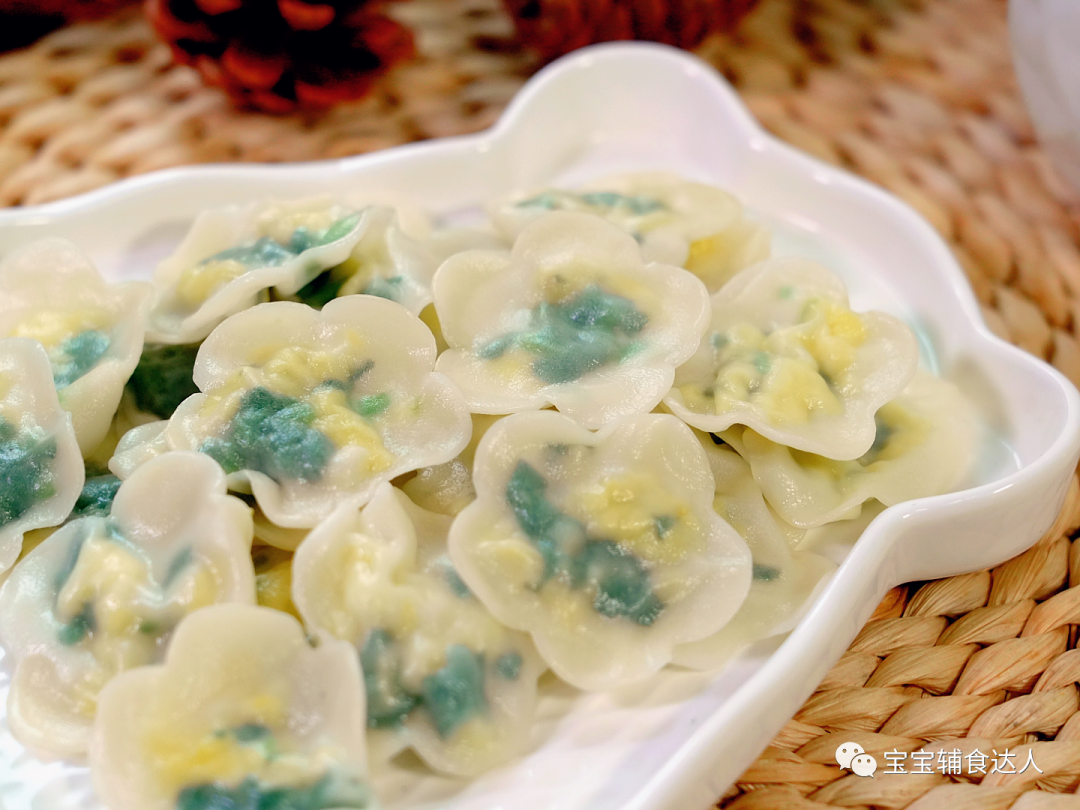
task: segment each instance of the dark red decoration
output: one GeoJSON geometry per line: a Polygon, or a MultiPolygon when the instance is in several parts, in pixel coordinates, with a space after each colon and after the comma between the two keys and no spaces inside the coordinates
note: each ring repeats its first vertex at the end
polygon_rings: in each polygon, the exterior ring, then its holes
{"type": "Polygon", "coordinates": [[[28,45],[44,35],[72,21],[105,17],[124,6],[133,5],[139,0],[0,0],[0,52],[28,45]]]}
{"type": "Polygon", "coordinates": [[[287,113],[297,109],[316,109],[363,97],[390,67],[416,53],[410,31],[384,14],[379,3],[368,0],[325,0],[317,3],[304,0],[146,0],[147,15],[159,33],[171,46],[177,61],[194,66],[208,84],[221,86],[240,105],[274,113],[287,113]]]}
{"type": "Polygon", "coordinates": [[[696,46],[711,32],[732,29],[756,4],[757,0],[502,0],[516,23],[518,35],[523,44],[537,50],[546,61],[583,46],[604,41],[637,39],[660,42],[688,49],[696,46]]]}

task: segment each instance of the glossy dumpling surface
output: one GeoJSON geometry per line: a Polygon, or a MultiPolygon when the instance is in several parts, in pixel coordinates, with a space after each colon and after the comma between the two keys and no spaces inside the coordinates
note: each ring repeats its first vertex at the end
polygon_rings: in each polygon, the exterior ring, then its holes
{"type": "Polygon", "coordinates": [[[492,219],[503,232],[515,237],[528,224],[549,211],[570,211],[586,213],[601,217],[624,230],[640,242],[645,260],[685,267],[699,277],[712,293],[737,271],[769,256],[769,237],[766,229],[744,217],[742,207],[734,197],[719,188],[686,180],[676,175],[660,172],[647,172],[607,177],[576,190],[546,189],[529,193],[490,207],[492,219]]]}
{"type": "Polygon", "coordinates": [[[779,445],[750,430],[725,433],[749,462],[754,475],[771,506],[786,520],[796,526],[812,527],[845,517],[873,498],[886,505],[947,492],[958,486],[971,468],[982,429],[974,406],[954,383],[920,370],[899,397],[880,408],[875,416],[876,434],[874,443],[861,458],[841,462],[779,445]]]}
{"type": "Polygon", "coordinates": [[[121,477],[149,455],[169,449],[197,449],[216,459],[229,475],[230,487],[252,493],[266,516],[279,527],[312,527],[339,503],[365,504],[379,484],[409,471],[450,460],[466,446],[470,431],[469,415],[457,389],[442,374],[432,373],[436,346],[429,329],[397,303],[373,296],[357,295],[331,300],[320,312],[295,301],[261,304],[229,318],[208,337],[200,350],[193,377],[202,392],[185,400],[167,423],[151,423],[126,436],[110,466],[121,477]]]}
{"type": "Polygon", "coordinates": [[[48,356],[39,342],[25,338],[0,339],[0,474],[4,483],[0,491],[0,572],[9,568],[19,556],[24,533],[30,530],[59,525],[73,508],[84,484],[85,472],[69,413],[60,408],[48,356]]]}
{"type": "Polygon", "coordinates": [[[792,630],[813,597],[825,583],[836,567],[832,561],[816,553],[796,549],[805,533],[785,525],[767,505],[747,463],[731,448],[717,446],[707,440],[705,447],[716,482],[715,510],[746,539],[753,557],[753,577],[747,597],[731,621],[714,635],[675,648],[673,663],[695,668],[708,669],[720,666],[753,642],[792,630]]]}
{"type": "Polygon", "coordinates": [[[195,221],[190,232],[174,253],[159,264],[154,273],[155,303],[148,324],[148,341],[169,344],[190,344],[205,338],[223,319],[265,299],[265,292],[272,288],[285,295],[296,293],[325,270],[345,262],[363,234],[366,213],[325,199],[285,203],[270,202],[203,212],[195,221]]]}
{"type": "Polygon", "coordinates": [[[692,355],[708,321],[708,296],[703,284],[688,271],[672,266],[644,262],[635,239],[600,218],[580,213],[550,212],[525,228],[509,251],[466,251],[445,261],[434,278],[435,309],[449,349],[440,355],[437,368],[459,384],[473,413],[512,413],[551,405],[589,427],[596,428],[622,415],[649,412],[670,389],[675,367],[692,355]]]}
{"type": "Polygon", "coordinates": [[[254,575],[249,555],[252,527],[249,510],[241,501],[225,494],[225,477],[213,461],[197,453],[169,453],[146,464],[119,488],[106,517],[100,514],[74,520],[51,535],[18,564],[0,591],[0,640],[15,664],[8,704],[8,721],[15,736],[30,748],[63,755],[84,752],[100,689],[119,672],[160,660],[174,628],[189,612],[218,601],[254,602],[254,575]]]}
{"type": "Polygon", "coordinates": [[[461,775],[474,775],[517,756],[526,741],[533,719],[537,677],[544,668],[528,636],[502,626],[466,588],[446,555],[446,535],[452,519],[417,508],[399,491],[385,483],[363,511],[342,507],[316,528],[297,551],[294,563],[294,601],[309,628],[354,644],[364,671],[372,745],[384,758],[409,746],[436,770],[461,775]]]}
{"type": "Polygon", "coordinates": [[[90,749],[91,771],[96,791],[110,810],[211,810],[269,808],[296,810],[374,810],[378,806],[366,782],[363,684],[354,650],[348,644],[329,640],[313,650],[295,618],[274,610],[242,605],[216,605],[196,612],[180,623],[163,664],[136,669],[117,677],[102,693],[90,749]]]}
{"type": "Polygon", "coordinates": [[[358,228],[360,236],[345,260],[329,268],[288,297],[321,309],[332,298],[355,294],[366,294],[397,301],[416,316],[432,300],[431,279],[438,265],[438,254],[423,242],[408,235],[401,229],[395,209],[385,206],[371,206],[362,212],[358,228]]]}
{"type": "Polygon", "coordinates": [[[152,286],[145,282],[106,283],[87,257],[73,244],[63,239],[45,239],[28,245],[8,255],[0,265],[0,337],[14,336],[38,340],[47,352],[61,405],[72,414],[74,429],[82,452],[89,455],[105,437],[128,379],[140,358],[152,286]]]}
{"type": "Polygon", "coordinates": [[[645,677],[669,662],[673,646],[713,634],[732,617],[749,590],[752,557],[743,539],[713,511],[714,482],[704,451],[690,430],[673,416],[653,414],[627,417],[594,434],[559,413],[539,412],[509,416],[490,429],[478,447],[474,477],[478,498],[455,518],[450,535],[450,556],[465,583],[504,624],[530,632],[547,663],[561,678],[584,689],[603,689],[645,677]]]}
{"type": "Polygon", "coordinates": [[[837,459],[859,458],[875,442],[875,411],[902,391],[915,372],[919,353],[913,332],[896,318],[879,312],[856,313],[850,309],[843,283],[826,268],[802,259],[784,257],[760,263],[741,272],[712,297],[712,321],[695,355],[677,371],[674,388],[664,401],[671,411],[699,430],[716,432],[741,423],[778,443],[837,459]]]}

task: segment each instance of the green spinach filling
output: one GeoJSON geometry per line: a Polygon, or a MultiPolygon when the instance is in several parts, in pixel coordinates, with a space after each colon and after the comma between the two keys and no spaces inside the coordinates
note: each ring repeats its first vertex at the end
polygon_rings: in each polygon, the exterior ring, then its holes
{"type": "Polygon", "coordinates": [[[58,351],[51,358],[54,382],[58,390],[65,388],[81,378],[93,368],[109,349],[111,342],[107,334],[97,330],[85,330],[63,341],[58,351]]]}
{"type": "MultiPolygon", "coordinates": [[[[295,295],[298,300],[318,310],[340,295],[341,290],[351,279],[349,272],[342,272],[342,268],[348,265],[339,265],[325,271],[299,290],[295,295]]],[[[376,276],[361,290],[362,294],[371,295],[394,301],[401,301],[401,287],[405,280],[403,276],[386,277],[376,276]]]]}
{"type": "Polygon", "coordinates": [[[110,514],[113,501],[122,482],[115,475],[106,474],[87,478],[79,497],[68,520],[79,517],[94,516],[106,516],[110,514]]]}
{"type": "Polygon", "coordinates": [[[316,415],[311,405],[299,399],[276,394],[261,386],[250,390],[243,397],[225,438],[210,438],[199,449],[215,459],[227,473],[248,470],[262,472],[276,481],[297,480],[308,482],[318,481],[335,450],[333,443],[326,435],[311,427],[316,415]]]}
{"type": "Polygon", "coordinates": [[[583,524],[559,510],[546,496],[547,482],[528,462],[519,461],[507,485],[505,496],[519,526],[541,554],[544,564],[543,578],[538,587],[553,578],[559,578],[575,590],[587,589],[594,593],[593,609],[609,618],[623,617],[643,626],[650,626],[664,610],[664,603],[653,593],[648,570],[642,561],[613,541],[589,536],[583,524]]]}
{"type": "MultiPolygon", "coordinates": [[[[438,734],[444,738],[451,736],[461,725],[474,717],[486,713],[488,706],[485,688],[486,668],[484,656],[458,643],[446,648],[446,663],[440,669],[424,678],[418,691],[411,691],[402,681],[402,654],[397,640],[385,629],[377,629],[369,633],[360,653],[361,666],[364,673],[369,728],[399,727],[414,710],[422,709],[427,712],[438,734]]],[[[522,659],[515,651],[501,655],[495,662],[495,674],[507,680],[515,680],[520,674],[522,659]]]]}
{"type": "Polygon", "coordinates": [[[0,416],[0,528],[21,518],[37,504],[56,494],[56,486],[53,465],[57,452],[55,439],[36,436],[29,432],[20,432],[16,426],[0,416]]]}
{"type": "Polygon", "coordinates": [[[752,576],[754,580],[762,581],[766,582],[770,581],[774,581],[780,578],[782,573],[780,569],[755,562],[752,567],[752,576]]]}
{"type": "Polygon", "coordinates": [[[179,794],[176,804],[177,810],[373,810],[377,805],[371,791],[360,779],[327,775],[312,784],[299,787],[284,787],[265,785],[251,775],[234,787],[212,783],[186,787],[179,794]]]}
{"type": "Polygon", "coordinates": [[[622,209],[633,215],[643,215],[667,209],[663,202],[644,195],[629,195],[608,191],[600,191],[575,194],[563,192],[544,192],[533,198],[519,202],[517,206],[523,208],[536,208],[546,210],[559,210],[567,208],[573,208],[572,201],[576,199],[587,205],[614,210],[622,209]]]}
{"type": "Polygon", "coordinates": [[[153,345],[145,347],[138,364],[127,384],[127,388],[133,397],[136,405],[142,411],[166,419],[170,418],[181,402],[199,391],[193,380],[193,369],[200,344],[181,345],[153,345]]]}
{"type": "Polygon", "coordinates": [[[363,290],[363,294],[371,295],[394,301],[400,301],[401,291],[401,287],[405,279],[401,276],[396,276],[388,278],[377,276],[368,283],[363,290]]]}
{"type": "Polygon", "coordinates": [[[82,641],[89,635],[96,630],[96,624],[92,603],[86,602],[70,622],[62,624],[58,632],[58,639],[64,646],[72,646],[82,641]]]}
{"type": "Polygon", "coordinates": [[[324,230],[313,231],[305,227],[299,227],[294,230],[288,242],[284,245],[270,237],[263,237],[252,243],[228,248],[202,260],[199,264],[203,265],[217,261],[236,261],[248,267],[270,267],[279,266],[308,250],[329,244],[342,238],[355,228],[360,219],[360,214],[353,214],[337,221],[324,230]]]}
{"type": "Polygon", "coordinates": [[[332,268],[317,276],[295,293],[295,297],[301,302],[320,310],[328,303],[339,295],[341,289],[349,279],[348,276],[334,274],[336,268],[332,268]]]}
{"type": "Polygon", "coordinates": [[[598,368],[620,362],[641,349],[642,343],[637,337],[649,321],[630,299],[608,293],[595,284],[558,303],[543,303],[532,310],[530,327],[526,330],[501,336],[482,346],[477,353],[481,359],[496,359],[512,349],[521,348],[535,356],[532,366],[534,374],[545,383],[554,384],[571,382],[598,368]]]}
{"type": "Polygon", "coordinates": [[[866,467],[876,463],[896,432],[896,428],[882,418],[880,414],[875,417],[876,429],[874,441],[869,449],[864,455],[857,459],[857,463],[862,467],[866,467]]]}

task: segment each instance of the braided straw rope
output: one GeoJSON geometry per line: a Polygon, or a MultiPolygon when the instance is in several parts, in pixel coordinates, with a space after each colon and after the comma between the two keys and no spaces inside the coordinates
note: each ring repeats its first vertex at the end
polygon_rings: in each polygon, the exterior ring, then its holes
{"type": "MultiPolygon", "coordinates": [[[[735,35],[712,37],[698,52],[729,76],[764,126],[796,146],[884,185],[919,210],[952,246],[994,330],[1080,382],[1080,197],[1063,184],[1036,143],[1010,67],[1004,0],[764,0],[735,35]]],[[[1080,547],[1071,543],[1080,522],[1080,488],[1075,479],[1058,522],[1034,548],[996,569],[894,589],[808,702],[719,804],[733,810],[884,807],[920,810],[1052,810],[1080,805],[1073,793],[1080,784],[1080,651],[1074,648],[1080,616],[1080,547]],[[882,773],[869,780],[842,772],[832,757],[839,742],[856,741],[883,763],[883,752],[1016,752],[1018,767],[1030,752],[1039,769],[1017,774],[882,773]]],[[[422,59],[393,73],[372,97],[319,116],[274,118],[237,112],[186,68],[175,67],[137,13],[70,27],[21,52],[0,56],[0,205],[29,204],[61,198],[150,169],[201,162],[302,160],[354,154],[422,138],[471,132],[489,126],[538,62],[510,45],[511,25],[496,0],[413,0],[401,7],[401,18],[418,32],[422,59]]]]}

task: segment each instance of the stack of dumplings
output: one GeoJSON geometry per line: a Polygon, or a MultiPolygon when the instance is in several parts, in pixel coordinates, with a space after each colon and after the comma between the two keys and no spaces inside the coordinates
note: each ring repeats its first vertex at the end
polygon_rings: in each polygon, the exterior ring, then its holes
{"type": "Polygon", "coordinates": [[[56,238],[28,245],[0,262],[0,643],[13,669],[6,719],[17,740],[39,756],[88,757],[96,792],[110,810],[217,810],[228,807],[377,808],[371,780],[407,751],[437,773],[470,778],[528,754],[538,702],[557,680],[583,691],[609,690],[649,678],[668,665],[713,670],[759,640],[791,631],[836,567],[817,551],[895,503],[955,490],[968,476],[981,436],[976,411],[956,386],[920,368],[916,338],[904,323],[885,313],[852,311],[843,283],[828,268],[794,256],[770,257],[770,235],[723,190],[663,173],[622,175],[576,189],[537,189],[492,203],[482,230],[438,229],[411,210],[330,199],[272,201],[205,212],[148,282],[107,283],[75,245],[56,238]]]}

